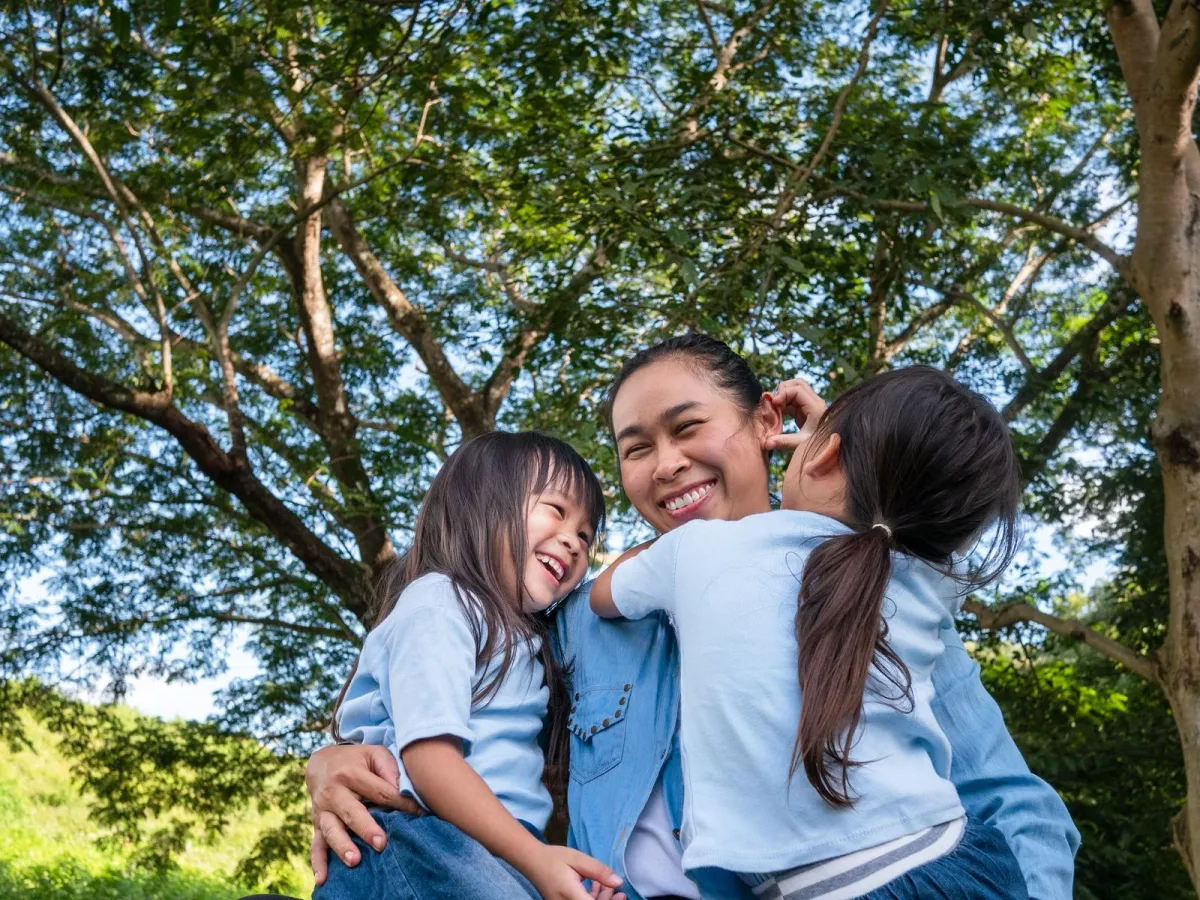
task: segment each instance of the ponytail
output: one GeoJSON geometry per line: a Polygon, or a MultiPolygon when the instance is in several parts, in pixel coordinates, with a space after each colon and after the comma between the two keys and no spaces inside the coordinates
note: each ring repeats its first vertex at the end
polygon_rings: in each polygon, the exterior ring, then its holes
{"type": "Polygon", "coordinates": [[[979,586],[999,576],[1017,547],[1016,519],[1021,493],[1019,470],[1006,422],[988,401],[934,368],[916,366],[879,374],[846,391],[828,408],[802,453],[812,453],[836,433],[839,437],[839,460],[845,479],[844,519],[852,530],[821,543],[811,552],[802,576],[795,624],[802,709],[789,775],[801,765],[819,796],[834,807],[853,806],[848,775],[855,765],[850,756],[868,691],[888,703],[913,703],[910,672],[888,643],[883,607],[894,550],[950,576],[955,556],[977,544],[981,534],[993,534],[979,570],[952,575],[963,584],[979,586]]]}
{"type": "Polygon", "coordinates": [[[792,776],[800,765],[819,796],[833,807],[853,806],[849,783],[850,769],[856,765],[850,756],[873,666],[879,677],[899,690],[899,697],[911,698],[911,678],[906,666],[886,642],[887,628],[883,615],[885,591],[892,572],[890,532],[883,526],[829,538],[811,552],[801,579],[795,633],[799,649],[798,672],[802,700],[800,720],[789,771],[792,776]]]}

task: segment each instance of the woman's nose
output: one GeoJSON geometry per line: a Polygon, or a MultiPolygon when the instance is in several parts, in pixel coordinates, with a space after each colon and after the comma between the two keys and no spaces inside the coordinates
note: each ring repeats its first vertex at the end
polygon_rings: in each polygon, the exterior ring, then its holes
{"type": "Polygon", "coordinates": [[[654,474],[655,480],[668,481],[688,467],[689,462],[686,456],[672,450],[659,455],[654,474]]]}

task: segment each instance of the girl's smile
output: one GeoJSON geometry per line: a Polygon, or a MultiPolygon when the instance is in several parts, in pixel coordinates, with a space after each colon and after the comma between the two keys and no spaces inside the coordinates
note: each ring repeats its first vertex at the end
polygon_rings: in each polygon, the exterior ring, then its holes
{"type": "Polygon", "coordinates": [[[527,532],[526,545],[529,549],[523,580],[522,608],[526,613],[544,610],[563,598],[581,582],[586,573],[588,549],[594,536],[588,512],[578,499],[557,488],[550,488],[531,500],[527,517],[527,532]]]}

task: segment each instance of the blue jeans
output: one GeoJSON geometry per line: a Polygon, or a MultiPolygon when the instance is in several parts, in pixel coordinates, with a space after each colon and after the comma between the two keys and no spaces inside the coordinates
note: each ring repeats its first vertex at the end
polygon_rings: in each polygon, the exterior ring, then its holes
{"type": "MultiPolygon", "coordinates": [[[[432,815],[416,817],[401,812],[376,810],[371,813],[387,835],[387,847],[379,853],[355,836],[354,840],[362,859],[353,869],[331,854],[327,882],[314,890],[313,900],[366,900],[371,897],[392,900],[523,900],[527,897],[540,900],[540,895],[528,880],[505,861],[494,856],[475,840],[454,826],[432,815]]],[[[536,828],[522,822],[538,839],[545,840],[536,828]]]]}
{"type": "Polygon", "coordinates": [[[1025,881],[1014,855],[1000,831],[993,827],[968,818],[964,833],[958,845],[946,855],[910,871],[864,896],[861,900],[1027,900],[1028,895],[1025,881]]]}

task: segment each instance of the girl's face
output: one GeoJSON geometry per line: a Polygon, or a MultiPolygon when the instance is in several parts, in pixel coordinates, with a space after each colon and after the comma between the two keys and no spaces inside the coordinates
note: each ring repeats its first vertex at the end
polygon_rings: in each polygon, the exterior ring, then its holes
{"type": "Polygon", "coordinates": [[[769,510],[768,471],[764,455],[766,438],[781,431],[780,415],[765,394],[750,416],[700,370],[683,359],[665,359],[642,368],[624,382],[613,401],[612,416],[623,488],[640,515],[661,534],[691,519],[734,519],[769,510]]]}
{"type": "Polygon", "coordinates": [[[587,552],[593,540],[592,525],[585,508],[578,500],[555,488],[549,489],[532,498],[527,513],[526,545],[529,554],[525,564],[522,609],[526,612],[535,612],[546,609],[571,592],[582,580],[587,570],[587,552]]]}

